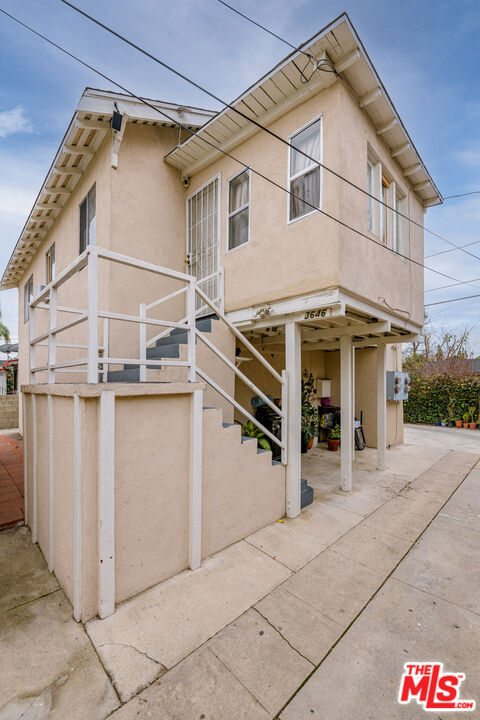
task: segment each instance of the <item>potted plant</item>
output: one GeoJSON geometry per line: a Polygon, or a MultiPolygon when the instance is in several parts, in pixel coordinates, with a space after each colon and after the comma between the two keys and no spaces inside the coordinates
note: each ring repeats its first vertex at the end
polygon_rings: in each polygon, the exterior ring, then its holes
{"type": "Polygon", "coordinates": [[[306,453],[310,445],[313,445],[313,439],[318,431],[318,412],[314,405],[316,403],[315,380],[313,374],[305,370],[302,382],[302,407],[301,430],[301,452],[306,453]]]}
{"type": "Polygon", "coordinates": [[[475,409],[477,409],[473,406],[468,408],[468,413],[469,411],[470,417],[469,428],[472,429],[476,429],[475,414],[475,409]]]}
{"type": "Polygon", "coordinates": [[[447,423],[447,427],[452,428],[455,426],[455,422],[454,419],[450,418],[452,419],[448,419],[446,425],[447,423]]]}
{"type": "Polygon", "coordinates": [[[456,428],[461,428],[462,426],[462,420],[458,418],[455,418],[454,420],[456,428]]]}
{"type": "Polygon", "coordinates": [[[442,427],[446,427],[447,425],[447,419],[442,419],[441,424],[442,427]]]}
{"type": "Polygon", "coordinates": [[[330,430],[327,438],[328,448],[329,451],[337,451],[340,443],[341,435],[341,430],[340,425],[337,424],[332,428],[330,430]]]}
{"type": "Polygon", "coordinates": [[[245,425],[242,425],[242,434],[244,437],[257,438],[257,446],[265,450],[271,450],[270,444],[264,433],[260,429],[255,426],[253,422],[249,420],[245,425]]]}
{"type": "Polygon", "coordinates": [[[463,414],[463,427],[468,429],[469,425],[470,414],[467,410],[467,412],[463,414]]]}
{"type": "Polygon", "coordinates": [[[439,427],[441,426],[441,421],[435,421],[434,424],[434,426],[439,427]]]}

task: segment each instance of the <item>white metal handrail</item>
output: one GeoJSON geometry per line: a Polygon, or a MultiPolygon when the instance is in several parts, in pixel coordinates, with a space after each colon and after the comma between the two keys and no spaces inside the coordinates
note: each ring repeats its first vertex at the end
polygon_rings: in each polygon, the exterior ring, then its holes
{"type": "Polygon", "coordinates": [[[281,448],[282,458],[282,465],[287,463],[287,444],[286,440],[287,416],[287,399],[288,395],[287,376],[285,371],[280,375],[261,354],[212,302],[196,284],[195,291],[203,301],[227,326],[231,331],[247,348],[252,354],[281,385],[282,408],[277,406],[243,373],[207,338],[196,327],[195,334],[199,338],[251,389],[278,415],[281,421],[281,436],[279,440],[264,425],[197,366],[196,370],[198,375],[202,378],[241,413],[250,420],[272,441],[281,448]]]}

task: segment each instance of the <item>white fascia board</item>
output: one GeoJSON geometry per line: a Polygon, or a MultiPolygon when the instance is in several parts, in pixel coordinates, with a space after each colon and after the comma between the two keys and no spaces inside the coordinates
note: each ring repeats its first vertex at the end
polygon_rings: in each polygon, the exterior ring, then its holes
{"type": "MultiPolygon", "coordinates": [[[[257,119],[261,125],[268,126],[286,113],[304,102],[311,96],[328,87],[336,81],[326,75],[322,76],[317,73],[307,86],[298,88],[287,98],[276,105],[257,119]]],[[[223,143],[218,143],[218,150],[211,148],[200,159],[184,167],[183,171],[185,176],[191,177],[222,157],[224,152],[229,152],[254,135],[263,130],[253,123],[248,123],[223,143]]],[[[165,161],[169,164],[179,163],[179,159],[175,149],[165,157],[165,161]]],[[[202,129],[199,133],[199,139],[202,139],[202,129]]]]}
{"type": "Polygon", "coordinates": [[[380,321],[390,321],[392,326],[395,326],[409,332],[417,334],[421,332],[422,326],[412,322],[403,315],[397,315],[373,302],[370,302],[364,298],[360,298],[344,290],[340,290],[340,300],[351,311],[370,315],[377,318],[380,321]]]}
{"type": "Polygon", "coordinates": [[[225,314],[231,323],[242,329],[246,326],[254,328],[268,327],[272,325],[279,325],[291,319],[291,315],[305,312],[309,310],[332,307],[335,315],[343,314],[344,308],[340,300],[338,290],[333,290],[295,297],[289,299],[260,304],[239,310],[229,312],[225,314]],[[263,318],[258,315],[259,311],[266,306],[270,308],[269,314],[263,318]]]}
{"type": "Polygon", "coordinates": [[[77,108],[78,113],[90,113],[102,115],[112,115],[114,108],[113,103],[117,102],[120,112],[125,111],[131,119],[146,120],[158,122],[164,122],[168,124],[173,122],[161,114],[162,110],[178,124],[201,127],[215,114],[211,111],[170,104],[146,99],[147,105],[133,98],[120,94],[110,93],[93,94],[87,90],[82,97],[77,108]],[[161,112],[156,112],[150,105],[156,107],[161,112]]]}

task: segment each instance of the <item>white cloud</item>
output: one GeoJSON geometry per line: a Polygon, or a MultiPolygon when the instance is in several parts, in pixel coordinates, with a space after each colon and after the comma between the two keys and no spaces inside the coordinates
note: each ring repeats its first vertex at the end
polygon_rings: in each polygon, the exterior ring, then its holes
{"type": "Polygon", "coordinates": [[[27,117],[25,117],[25,112],[23,106],[18,106],[10,110],[0,111],[0,139],[4,138],[10,135],[18,133],[29,133],[33,132],[33,128],[27,117]]]}
{"type": "Polygon", "coordinates": [[[457,152],[456,155],[457,158],[464,163],[471,166],[476,166],[480,165],[480,147],[478,146],[457,152]]]}

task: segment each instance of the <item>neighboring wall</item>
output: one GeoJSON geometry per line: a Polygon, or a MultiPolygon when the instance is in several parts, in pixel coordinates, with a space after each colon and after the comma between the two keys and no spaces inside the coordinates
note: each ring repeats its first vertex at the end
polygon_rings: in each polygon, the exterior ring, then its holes
{"type": "Polygon", "coordinates": [[[0,429],[17,428],[19,423],[19,394],[9,394],[7,395],[0,395],[0,429]]]}

